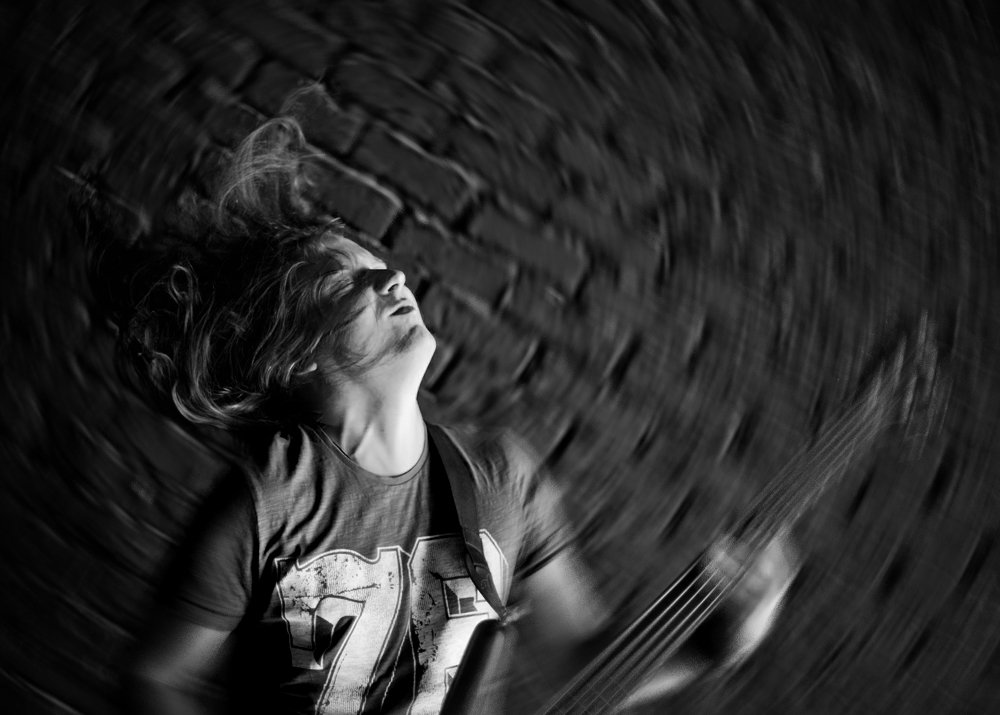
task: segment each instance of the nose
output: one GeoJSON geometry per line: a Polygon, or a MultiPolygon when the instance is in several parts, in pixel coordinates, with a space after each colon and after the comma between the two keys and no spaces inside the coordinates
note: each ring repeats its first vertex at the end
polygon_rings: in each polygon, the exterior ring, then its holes
{"type": "Polygon", "coordinates": [[[377,282],[377,289],[380,294],[386,295],[401,288],[405,285],[406,279],[405,275],[402,271],[391,269],[385,269],[382,273],[377,282]]]}

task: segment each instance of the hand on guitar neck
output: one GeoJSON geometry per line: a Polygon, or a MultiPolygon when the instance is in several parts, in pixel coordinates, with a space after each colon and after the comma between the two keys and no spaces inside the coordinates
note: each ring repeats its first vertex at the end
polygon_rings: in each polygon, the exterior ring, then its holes
{"type": "MultiPolygon", "coordinates": [[[[525,581],[527,595],[533,611],[527,630],[553,646],[545,666],[553,670],[552,693],[546,693],[539,714],[617,712],[673,692],[707,671],[717,671],[742,663],[763,641],[798,570],[798,556],[786,538],[796,520],[848,472],[854,456],[871,448],[885,427],[903,423],[909,435],[926,436],[944,412],[949,385],[939,369],[933,327],[925,317],[915,335],[899,342],[886,358],[877,360],[865,375],[856,394],[775,475],[724,536],[711,545],[640,614],[618,633],[585,576],[588,569],[571,550],[566,550],[525,581]],[[564,683],[558,671],[579,670],[564,683]]],[[[477,706],[448,712],[484,712],[474,694],[464,700],[477,706]]]]}
{"type": "Polygon", "coordinates": [[[713,660],[721,665],[730,666],[740,663],[758,646],[770,629],[781,603],[799,568],[799,560],[796,551],[787,538],[778,535],[756,554],[746,545],[725,537],[719,540],[706,551],[706,569],[712,579],[722,584],[733,581],[731,589],[718,608],[695,633],[696,645],[707,649],[713,660]]]}
{"type": "Polygon", "coordinates": [[[728,537],[716,541],[666,595],[622,633],[585,577],[586,569],[573,552],[563,554],[526,582],[533,611],[525,620],[529,630],[555,646],[547,656],[545,666],[552,691],[534,694],[549,704],[538,712],[548,713],[565,712],[573,713],[604,712],[629,707],[673,693],[701,675],[739,664],[758,647],[767,634],[799,565],[797,555],[785,536],[777,536],[755,549],[728,537]],[[555,694],[561,688],[566,688],[564,695],[555,694]]]}
{"type": "Polygon", "coordinates": [[[759,647],[770,630],[799,567],[798,555],[788,538],[782,535],[773,538],[765,547],[754,552],[750,547],[729,537],[722,537],[706,550],[701,560],[702,579],[719,588],[720,599],[705,619],[651,678],[634,690],[621,707],[621,711],[667,695],[703,674],[722,671],[739,665],[759,647]]]}

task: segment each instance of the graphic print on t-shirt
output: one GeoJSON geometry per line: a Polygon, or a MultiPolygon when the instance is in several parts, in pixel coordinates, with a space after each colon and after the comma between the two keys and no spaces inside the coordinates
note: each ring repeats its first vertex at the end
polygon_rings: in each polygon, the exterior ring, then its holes
{"type": "MultiPolygon", "coordinates": [[[[277,573],[286,573],[275,586],[288,633],[291,663],[296,667],[327,671],[324,687],[315,709],[316,715],[360,712],[379,666],[398,654],[385,652],[395,632],[411,630],[417,641],[413,650],[417,661],[408,672],[421,673],[410,713],[438,712],[455,667],[459,664],[473,629],[481,619],[497,616],[469,579],[464,562],[465,544],[460,536],[419,537],[411,555],[398,546],[380,547],[374,560],[347,549],[327,551],[305,562],[276,559],[277,573]],[[409,579],[409,589],[403,589],[403,579],[409,579]]],[[[509,576],[507,560],[489,532],[481,530],[484,552],[498,591],[505,595],[509,576]]]]}

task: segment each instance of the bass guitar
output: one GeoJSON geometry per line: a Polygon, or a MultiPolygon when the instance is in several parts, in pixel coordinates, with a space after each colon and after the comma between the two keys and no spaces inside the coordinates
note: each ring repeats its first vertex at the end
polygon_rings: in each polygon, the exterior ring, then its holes
{"type": "MultiPolygon", "coordinates": [[[[869,449],[886,427],[903,422],[911,432],[919,424],[924,435],[943,412],[946,393],[926,317],[915,336],[902,340],[889,358],[876,363],[858,394],[819,433],[812,444],[797,453],[754,500],[742,518],[720,536],[717,544],[738,544],[746,558],[737,570],[721,572],[712,566],[711,554],[718,551],[713,543],[624,630],[537,712],[546,715],[612,712],[669,657],[720,604],[735,587],[757,554],[779,534],[785,531],[845,474],[854,457],[869,449]]],[[[478,626],[444,701],[444,715],[502,713],[506,685],[503,676],[514,648],[515,627],[490,620],[478,626]]]]}

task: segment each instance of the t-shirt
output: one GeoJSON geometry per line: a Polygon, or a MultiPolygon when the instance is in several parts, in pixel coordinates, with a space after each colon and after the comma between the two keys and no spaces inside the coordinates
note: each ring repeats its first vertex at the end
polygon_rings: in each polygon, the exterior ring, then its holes
{"type": "MultiPolygon", "coordinates": [[[[475,625],[497,615],[474,586],[465,566],[465,547],[448,481],[433,443],[425,445],[421,460],[405,474],[385,478],[362,469],[317,428],[303,427],[274,436],[266,463],[225,499],[224,508],[196,540],[171,606],[179,615],[201,625],[237,632],[236,666],[240,692],[250,697],[255,712],[284,713],[438,712],[475,625]]],[[[506,602],[515,572],[526,575],[551,558],[566,541],[568,532],[553,485],[540,475],[530,451],[508,433],[488,435],[466,430],[447,431],[470,460],[481,538],[496,590],[506,602]]]]}

